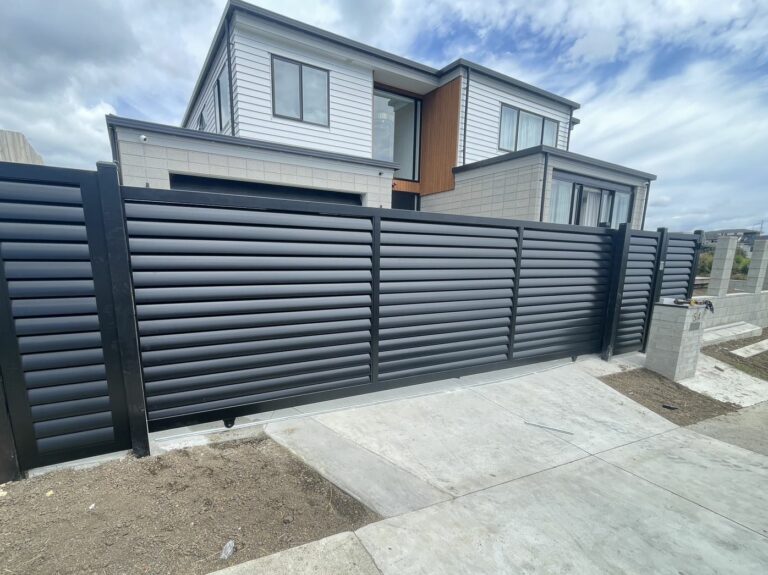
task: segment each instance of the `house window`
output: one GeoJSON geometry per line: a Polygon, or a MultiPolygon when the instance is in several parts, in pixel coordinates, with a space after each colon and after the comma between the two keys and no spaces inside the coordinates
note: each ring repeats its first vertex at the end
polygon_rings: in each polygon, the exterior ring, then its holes
{"type": "Polygon", "coordinates": [[[629,187],[562,174],[556,174],[552,181],[550,196],[549,221],[554,223],[573,224],[596,227],[609,227],[617,229],[621,223],[625,223],[630,220],[632,201],[632,193],[629,187]]]}
{"type": "Polygon", "coordinates": [[[223,133],[230,123],[231,117],[230,92],[229,79],[227,75],[228,70],[226,65],[220,73],[216,83],[216,113],[219,133],[223,133]]]}
{"type": "Polygon", "coordinates": [[[273,116],[292,119],[308,123],[329,126],[329,71],[280,57],[272,56],[272,76],[273,116]]]}
{"type": "Polygon", "coordinates": [[[539,145],[556,146],[559,123],[555,120],[503,104],[501,110],[499,140],[499,149],[506,151],[513,151],[525,149],[539,145]]]}
{"type": "Polygon", "coordinates": [[[395,175],[398,179],[411,180],[417,180],[419,172],[420,126],[421,101],[416,99],[375,89],[374,94],[373,159],[394,162],[400,165],[395,175]]]}
{"type": "Polygon", "coordinates": [[[205,131],[206,127],[205,122],[205,118],[203,112],[201,111],[198,116],[197,123],[197,130],[201,131],[205,131]]]}

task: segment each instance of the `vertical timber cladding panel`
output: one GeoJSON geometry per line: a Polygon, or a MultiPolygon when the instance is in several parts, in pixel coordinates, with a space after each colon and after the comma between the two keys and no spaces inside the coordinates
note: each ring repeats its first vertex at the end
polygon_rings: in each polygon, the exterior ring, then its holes
{"type": "Polygon", "coordinates": [[[630,239],[630,245],[625,275],[614,350],[615,354],[641,349],[645,332],[649,318],[650,306],[652,297],[653,281],[659,237],[655,232],[632,232],[630,239]]]}
{"type": "Polygon", "coordinates": [[[36,465],[60,459],[62,454],[76,449],[84,457],[90,448],[99,451],[118,447],[105,366],[94,281],[80,187],[1,181],[0,186],[0,254],[11,303],[11,312],[19,350],[26,394],[26,405],[19,408],[28,413],[37,454],[29,459],[36,465]]]}
{"type": "Polygon", "coordinates": [[[688,294],[688,290],[691,274],[695,274],[693,267],[697,243],[696,236],[689,234],[669,233],[660,295],[661,297],[686,298],[688,294]]]}
{"type": "Polygon", "coordinates": [[[517,314],[513,347],[513,360],[528,359],[539,357],[565,357],[600,351],[611,275],[612,253],[612,234],[607,230],[581,228],[577,231],[567,231],[575,228],[563,226],[563,230],[526,228],[523,233],[517,314]]]}
{"type": "Polygon", "coordinates": [[[517,230],[513,228],[405,221],[383,218],[381,224],[381,265],[379,339],[379,380],[384,381],[509,360],[508,352],[517,248],[517,230]]]}
{"type": "Polygon", "coordinates": [[[128,201],[125,205],[147,408],[150,421],[248,405],[275,398],[370,383],[372,284],[372,222],[370,218],[345,217],[128,201]]]}

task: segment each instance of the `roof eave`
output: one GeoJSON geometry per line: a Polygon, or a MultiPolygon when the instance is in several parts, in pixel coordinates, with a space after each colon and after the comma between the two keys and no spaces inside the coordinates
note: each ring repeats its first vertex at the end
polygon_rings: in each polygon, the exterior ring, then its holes
{"type": "Polygon", "coordinates": [[[553,147],[541,145],[514,152],[511,152],[476,162],[452,168],[454,173],[460,173],[496,164],[537,154],[544,154],[583,163],[592,166],[614,171],[618,173],[649,181],[654,181],[658,178],[656,175],[637,170],[609,162],[553,147]]]}

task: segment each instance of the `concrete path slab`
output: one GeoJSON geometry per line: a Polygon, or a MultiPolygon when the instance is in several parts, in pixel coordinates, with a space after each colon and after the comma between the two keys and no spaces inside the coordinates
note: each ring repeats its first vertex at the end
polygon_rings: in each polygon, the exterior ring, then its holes
{"type": "Polygon", "coordinates": [[[610,361],[605,361],[597,356],[591,356],[577,361],[576,365],[584,371],[597,378],[612,374],[636,369],[644,367],[645,363],[645,355],[638,352],[632,352],[612,357],[610,361]]]}
{"type": "Polygon", "coordinates": [[[695,376],[680,381],[679,383],[695,391],[724,402],[732,403],[744,407],[768,400],[768,382],[749,375],[725,363],[704,354],[699,354],[697,370],[695,376]]]}
{"type": "Polygon", "coordinates": [[[683,428],[679,429],[601,454],[601,458],[615,465],[760,533],[768,537],[768,457],[699,434],[683,428]]]}
{"type": "Polygon", "coordinates": [[[354,534],[350,532],[335,535],[310,543],[247,562],[216,572],[215,575],[269,575],[280,574],[305,575],[381,575],[369,554],[354,534]]]}
{"type": "Polygon", "coordinates": [[[768,456],[768,402],[764,402],[730,413],[709,419],[687,427],[691,430],[763,455],[768,456]]]}
{"type": "Polygon", "coordinates": [[[764,572],[768,561],[768,540],[752,531],[598,459],[591,457],[423,510],[369,525],[356,532],[384,575],[432,574],[569,573],[640,573],[751,574],[764,572]]]}
{"type": "Polygon", "coordinates": [[[326,427],[312,418],[294,420],[269,424],[266,428],[267,434],[296,455],[330,481],[384,517],[390,517],[418,509],[450,499],[449,495],[326,427]]]}
{"type": "Polygon", "coordinates": [[[479,387],[477,392],[523,418],[527,423],[560,430],[562,438],[588,452],[595,453],[609,449],[676,428],[674,424],[621,394],[582,370],[578,364],[540,373],[523,378],[479,387]]]}
{"type": "Polygon", "coordinates": [[[765,339],[744,347],[731,351],[733,354],[743,358],[747,358],[752,357],[761,353],[768,351],[768,339],[765,339]]]}
{"type": "Polygon", "coordinates": [[[342,409],[372,405],[398,400],[411,397],[416,397],[456,389],[463,387],[458,378],[450,378],[418,384],[394,388],[320,402],[297,406],[296,409],[301,413],[307,415],[314,415],[342,409]]]}
{"type": "Polygon", "coordinates": [[[547,431],[525,424],[522,419],[470,390],[460,390],[315,416],[323,425],[436,487],[455,495],[467,493],[584,457],[586,453],[547,431]]]}
{"type": "Polygon", "coordinates": [[[759,326],[741,321],[713,327],[704,330],[702,338],[702,345],[707,346],[738,339],[743,339],[761,335],[763,330],[759,326]]]}

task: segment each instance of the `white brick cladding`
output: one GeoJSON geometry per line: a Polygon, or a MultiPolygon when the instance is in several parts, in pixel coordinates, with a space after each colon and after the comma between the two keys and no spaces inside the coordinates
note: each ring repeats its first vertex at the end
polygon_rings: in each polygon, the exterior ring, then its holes
{"type": "Polygon", "coordinates": [[[692,307],[657,304],[654,308],[648,341],[645,367],[675,381],[694,376],[703,334],[703,322],[706,312],[703,306],[692,307]]]}
{"type": "Polygon", "coordinates": [[[528,220],[538,220],[540,212],[542,180],[544,172],[543,157],[530,157],[497,164],[456,174],[455,190],[421,196],[421,207],[422,211],[528,220]]]}
{"type": "Polygon", "coordinates": [[[124,185],[168,189],[170,185],[170,173],[185,174],[335,191],[357,193],[363,196],[363,206],[390,208],[393,171],[354,163],[265,150],[235,145],[125,128],[116,127],[120,169],[124,185]],[[146,144],[139,141],[142,133],[148,137],[146,144]]]}

